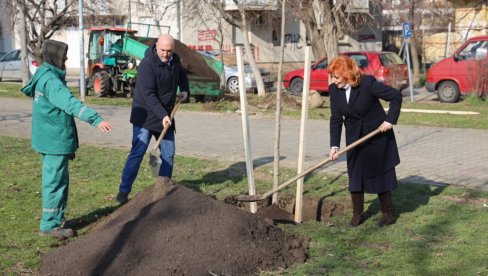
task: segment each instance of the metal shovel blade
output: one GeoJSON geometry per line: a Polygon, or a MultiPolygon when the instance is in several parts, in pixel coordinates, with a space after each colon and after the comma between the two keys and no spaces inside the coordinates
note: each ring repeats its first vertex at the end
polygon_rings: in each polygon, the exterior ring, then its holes
{"type": "Polygon", "coordinates": [[[237,198],[238,201],[245,202],[253,202],[260,201],[265,199],[267,198],[263,198],[259,195],[239,195],[237,198]]]}
{"type": "Polygon", "coordinates": [[[160,157],[160,154],[156,151],[151,151],[150,153],[149,162],[151,170],[153,177],[157,178],[159,174],[160,167],[162,163],[162,161],[160,157]]]}

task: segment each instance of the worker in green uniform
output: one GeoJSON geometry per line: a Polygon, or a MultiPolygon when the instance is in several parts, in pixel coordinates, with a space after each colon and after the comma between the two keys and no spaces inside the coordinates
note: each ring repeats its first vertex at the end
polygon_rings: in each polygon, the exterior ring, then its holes
{"type": "Polygon", "coordinates": [[[76,117],[104,132],[110,132],[112,128],[111,124],[103,119],[98,113],[73,96],[66,84],[65,78],[66,74],[65,62],[67,58],[68,45],[62,42],[47,39],[43,44],[42,53],[44,61],[30,81],[21,91],[28,96],[33,98],[32,117],[32,148],[41,154],[42,172],[42,214],[39,234],[43,236],[50,236],[61,239],[72,237],[74,233],[73,229],[63,227],[68,196],[69,180],[68,161],[73,159],[76,151],[79,146],[77,131],[74,118],[76,117]]]}

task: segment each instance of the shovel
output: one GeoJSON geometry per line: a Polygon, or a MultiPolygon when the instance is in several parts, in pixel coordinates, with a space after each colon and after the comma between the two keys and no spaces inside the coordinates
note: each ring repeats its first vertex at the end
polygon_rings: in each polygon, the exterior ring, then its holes
{"type": "MultiPolygon", "coordinates": [[[[280,190],[286,187],[295,182],[299,179],[303,177],[333,160],[328,158],[316,164],[297,175],[291,179],[280,185],[274,189],[267,192],[261,195],[241,195],[237,197],[237,201],[248,202],[254,202],[264,200],[280,190]]],[[[357,140],[343,149],[337,152],[336,155],[339,156],[348,151],[372,137],[382,131],[379,128],[357,140]]]]}
{"type": "MultiPolygon", "coordinates": [[[[159,172],[162,161],[160,157],[160,153],[158,151],[159,146],[161,143],[164,137],[170,126],[165,126],[162,132],[153,147],[149,155],[149,162],[153,177],[158,177],[159,172]]],[[[176,112],[179,107],[182,101],[178,101],[175,105],[170,115],[170,120],[172,121],[176,112]]]]}

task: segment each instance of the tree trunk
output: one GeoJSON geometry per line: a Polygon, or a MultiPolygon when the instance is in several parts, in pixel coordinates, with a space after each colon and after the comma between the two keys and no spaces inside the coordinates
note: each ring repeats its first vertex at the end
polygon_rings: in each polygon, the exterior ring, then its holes
{"type": "Polygon", "coordinates": [[[241,20],[240,29],[241,30],[244,44],[245,52],[248,61],[251,67],[256,83],[258,92],[258,96],[265,97],[265,90],[263,80],[260,72],[254,58],[249,41],[248,34],[247,22],[246,18],[245,11],[239,7],[239,12],[241,16],[241,20]]]}
{"type": "Polygon", "coordinates": [[[311,46],[313,53],[315,61],[316,60],[322,57],[326,54],[326,48],[323,37],[323,33],[318,28],[318,24],[315,16],[313,7],[310,5],[306,7],[306,16],[303,20],[306,30],[311,42],[311,46]]]}
{"type": "Polygon", "coordinates": [[[27,46],[27,33],[25,17],[25,6],[21,5],[17,8],[19,8],[19,12],[20,30],[21,30],[20,35],[21,53],[22,75],[22,81],[23,85],[26,85],[31,77],[29,67],[29,63],[28,54],[29,54],[27,46]]]}
{"type": "Polygon", "coordinates": [[[418,56],[417,47],[417,43],[416,41],[414,32],[412,32],[412,36],[410,39],[410,50],[411,55],[410,55],[412,63],[413,75],[413,80],[414,84],[417,83],[418,83],[420,75],[420,68],[418,56]]]}
{"type": "Polygon", "coordinates": [[[323,27],[325,30],[326,43],[325,44],[326,51],[329,61],[336,57],[338,54],[338,39],[337,35],[338,27],[333,17],[332,9],[334,8],[332,3],[325,1],[324,4],[324,22],[323,27]]]}
{"type": "MultiPolygon", "coordinates": [[[[273,189],[276,189],[279,185],[279,172],[280,150],[281,115],[281,87],[283,71],[284,51],[285,27],[285,14],[286,0],[282,0],[281,27],[281,34],[280,43],[281,41],[280,50],[280,55],[278,71],[277,89],[276,96],[276,105],[275,128],[275,135],[274,156],[274,160],[273,173],[274,171],[273,180],[273,189]]],[[[278,204],[278,195],[276,192],[272,197],[272,204],[278,204]]]]}

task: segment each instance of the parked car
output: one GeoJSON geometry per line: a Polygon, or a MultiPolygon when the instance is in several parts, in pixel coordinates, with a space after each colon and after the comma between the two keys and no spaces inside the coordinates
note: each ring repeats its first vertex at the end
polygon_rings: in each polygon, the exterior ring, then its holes
{"type": "MultiPolygon", "coordinates": [[[[396,53],[390,52],[379,52],[359,51],[357,52],[341,52],[340,55],[346,55],[354,59],[365,74],[372,75],[378,80],[397,89],[402,90],[409,86],[408,75],[408,71],[407,66],[396,53]]],[[[315,90],[322,93],[327,93],[329,84],[328,81],[328,70],[327,72],[328,61],[328,57],[324,57],[312,65],[310,76],[310,90],[315,90]]],[[[287,73],[284,77],[283,83],[284,87],[292,93],[301,93],[303,88],[304,67],[287,73]]]]}
{"type": "Polygon", "coordinates": [[[425,88],[430,92],[437,92],[439,100],[442,102],[453,103],[458,101],[461,96],[470,93],[477,93],[480,95],[488,93],[488,36],[478,36],[470,39],[463,44],[455,51],[453,56],[444,59],[431,66],[427,72],[425,88]]]}
{"type": "MultiPolygon", "coordinates": [[[[239,93],[239,88],[238,71],[234,55],[224,54],[224,76],[223,85],[225,86],[225,90],[231,93],[239,93]]],[[[253,74],[251,66],[248,64],[244,64],[245,85],[246,91],[253,91],[257,90],[257,86],[256,81],[253,74]]],[[[265,89],[269,89],[273,87],[276,80],[274,76],[271,75],[270,71],[264,68],[259,68],[264,84],[265,89]]],[[[219,52],[215,51],[196,51],[199,53],[206,56],[209,56],[218,60],[219,60],[219,52]]]]}
{"type": "MultiPolygon", "coordinates": [[[[20,48],[15,50],[11,51],[6,54],[0,58],[0,81],[5,80],[22,80],[22,71],[21,56],[21,52],[20,48]]],[[[29,69],[32,76],[39,66],[39,63],[30,56],[28,57],[29,63],[29,69]]]]}

